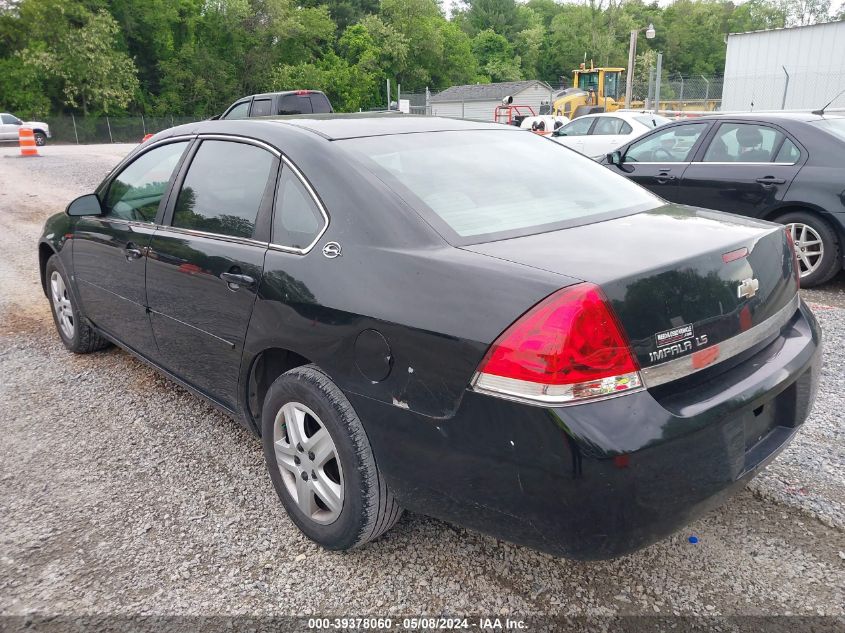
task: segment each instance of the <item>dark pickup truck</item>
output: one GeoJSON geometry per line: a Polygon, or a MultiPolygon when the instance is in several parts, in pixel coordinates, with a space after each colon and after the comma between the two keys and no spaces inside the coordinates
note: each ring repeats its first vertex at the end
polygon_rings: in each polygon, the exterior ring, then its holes
{"type": "Polygon", "coordinates": [[[322,113],[332,113],[333,109],[329,100],[323,92],[312,90],[297,90],[272,93],[256,94],[241,99],[232,104],[219,118],[224,119],[240,119],[265,116],[322,113]]]}

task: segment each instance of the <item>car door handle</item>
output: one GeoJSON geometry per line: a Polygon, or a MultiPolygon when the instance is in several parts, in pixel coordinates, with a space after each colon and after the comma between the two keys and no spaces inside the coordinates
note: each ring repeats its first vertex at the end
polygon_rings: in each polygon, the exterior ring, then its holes
{"type": "Polygon", "coordinates": [[[666,184],[670,182],[675,180],[676,178],[675,176],[667,173],[659,173],[655,178],[656,182],[660,184],[666,184]]]}
{"type": "Polygon", "coordinates": [[[127,261],[131,261],[139,259],[143,256],[143,251],[130,242],[126,246],[124,250],[124,254],[127,261]]]}
{"type": "Polygon", "coordinates": [[[254,286],[256,282],[254,278],[248,275],[228,272],[220,273],[220,278],[226,282],[231,290],[237,290],[241,287],[245,287],[249,288],[254,286]]]}
{"type": "Polygon", "coordinates": [[[765,185],[785,184],[786,180],[782,178],[778,178],[771,176],[766,176],[768,177],[757,178],[755,182],[765,185]]]}

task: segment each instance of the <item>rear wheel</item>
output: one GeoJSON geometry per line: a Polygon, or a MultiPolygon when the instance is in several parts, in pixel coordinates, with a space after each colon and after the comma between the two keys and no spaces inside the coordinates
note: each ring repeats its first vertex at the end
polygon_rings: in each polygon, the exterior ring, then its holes
{"type": "Polygon", "coordinates": [[[42,132],[36,131],[34,134],[34,139],[37,146],[42,146],[46,145],[46,141],[47,139],[46,135],[42,132]]]}
{"type": "Polygon", "coordinates": [[[52,255],[48,260],[45,271],[54,322],[58,333],[64,345],[72,352],[81,354],[93,352],[108,346],[109,342],[100,336],[81,319],[79,309],[75,304],[73,295],[67,284],[67,278],[60,266],[56,255],[52,255]]]}
{"type": "Polygon", "coordinates": [[[841,267],[841,254],[840,245],[835,232],[825,220],[813,213],[802,211],[795,211],[780,216],[775,220],[787,226],[796,247],[801,278],[801,286],[809,288],[824,283],[837,274],[841,267]]]}
{"type": "Polygon", "coordinates": [[[262,440],[265,458],[271,480],[289,516],[304,534],[327,549],[339,550],[354,548],[375,539],[393,526],[400,517],[402,510],[391,494],[377,466],[363,426],[343,393],[326,375],[312,364],[291,370],[279,377],[268,390],[262,411],[262,440]]]}

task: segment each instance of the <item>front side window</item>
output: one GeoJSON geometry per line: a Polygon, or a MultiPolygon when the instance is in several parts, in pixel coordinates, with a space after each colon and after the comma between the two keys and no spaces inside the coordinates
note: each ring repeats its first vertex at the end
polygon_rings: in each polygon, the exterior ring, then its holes
{"type": "Polygon", "coordinates": [[[503,130],[470,130],[366,137],[337,141],[425,218],[452,243],[465,244],[543,232],[660,207],[662,200],[625,178],[614,174],[591,159],[567,150],[559,144],[529,133],[503,130]]]}
{"type": "Polygon", "coordinates": [[[558,130],[557,134],[560,136],[580,136],[587,135],[594,121],[594,118],[579,118],[564,126],[558,130]]]}
{"type": "Polygon", "coordinates": [[[255,99],[252,104],[251,115],[252,117],[256,117],[267,116],[271,115],[271,99],[255,99]]]}
{"type": "Polygon", "coordinates": [[[105,201],[105,216],[127,220],[153,223],[173,172],[189,142],[185,141],[172,143],[153,148],[136,159],[114,178],[109,187],[105,201]]]}
{"type": "Polygon", "coordinates": [[[779,148],[783,139],[783,134],[767,126],[745,123],[726,123],[721,125],[705,153],[703,162],[772,162],[775,149],[779,148]]]}
{"type": "Polygon", "coordinates": [[[22,122],[14,116],[9,114],[0,114],[0,120],[3,124],[7,124],[18,125],[22,122]]]}
{"type": "Polygon", "coordinates": [[[248,115],[250,103],[249,101],[245,101],[234,106],[223,118],[227,120],[236,119],[243,119],[248,118],[248,115]]]}
{"type": "Polygon", "coordinates": [[[274,163],[274,156],[264,149],[248,144],[228,141],[206,140],[202,144],[192,160],[176,202],[172,225],[176,227],[235,237],[252,238],[258,213],[274,163]]]}
{"type": "Polygon", "coordinates": [[[690,160],[692,150],[700,137],[707,128],[707,123],[694,123],[675,126],[669,129],[651,135],[631,145],[625,155],[625,162],[685,162],[690,160]]]}
{"type": "Polygon", "coordinates": [[[316,203],[300,179],[296,176],[291,168],[286,166],[282,171],[273,222],[272,243],[293,248],[304,249],[311,244],[323,228],[325,221],[316,203]]]}

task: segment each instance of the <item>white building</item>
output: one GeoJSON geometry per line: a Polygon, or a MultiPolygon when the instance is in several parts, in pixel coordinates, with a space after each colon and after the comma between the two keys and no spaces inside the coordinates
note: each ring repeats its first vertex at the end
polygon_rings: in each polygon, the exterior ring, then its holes
{"type": "MultiPolygon", "coordinates": [[[[722,106],[723,111],[748,110],[813,109],[822,107],[845,88],[845,21],[798,27],[733,34],[728,35],[722,106]]],[[[832,107],[845,107],[845,95],[834,103],[832,107]]]]}
{"type": "Polygon", "coordinates": [[[548,83],[536,80],[485,84],[474,84],[450,87],[430,98],[431,115],[438,116],[492,121],[496,106],[501,105],[503,97],[512,96],[514,105],[526,105],[532,107],[535,114],[539,114],[541,103],[549,103],[552,91],[548,83]]]}

